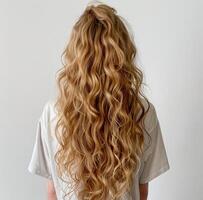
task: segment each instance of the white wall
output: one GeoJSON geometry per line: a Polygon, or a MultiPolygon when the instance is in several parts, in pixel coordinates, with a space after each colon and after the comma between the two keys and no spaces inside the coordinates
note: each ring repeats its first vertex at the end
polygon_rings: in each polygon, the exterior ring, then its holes
{"type": "MultiPolygon", "coordinates": [[[[150,1],[127,0],[123,1],[102,1],[111,4],[117,9],[119,14],[126,18],[132,27],[139,52],[139,56],[145,75],[148,86],[147,92],[155,106],[158,114],[171,167],[170,171],[156,179],[150,183],[150,200],[199,200],[203,199],[203,163],[202,159],[203,151],[202,147],[203,115],[203,86],[201,82],[203,78],[203,58],[202,54],[203,46],[203,30],[202,15],[203,5],[202,0],[158,0],[150,1]]],[[[0,113],[0,132],[1,136],[0,145],[0,199],[7,200],[28,200],[45,199],[45,190],[44,186],[45,180],[39,177],[30,175],[27,171],[27,167],[31,154],[33,142],[35,137],[36,121],[45,102],[55,94],[55,72],[60,66],[60,56],[64,47],[73,24],[84,8],[88,1],[75,1],[21,0],[0,0],[0,20],[1,24],[0,39],[0,65],[1,69],[0,78],[0,113]]]]}

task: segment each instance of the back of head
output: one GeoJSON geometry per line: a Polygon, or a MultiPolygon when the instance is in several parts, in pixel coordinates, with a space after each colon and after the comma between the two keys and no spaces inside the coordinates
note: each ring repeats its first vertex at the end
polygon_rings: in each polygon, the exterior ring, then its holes
{"type": "Polygon", "coordinates": [[[142,102],[143,97],[147,100],[142,93],[141,88],[143,80],[143,75],[141,71],[135,64],[136,48],[121,17],[117,15],[115,9],[105,4],[88,5],[73,27],[69,42],[63,54],[64,58],[64,65],[59,71],[57,80],[59,91],[56,106],[59,115],[56,130],[56,136],[60,146],[55,157],[58,168],[59,175],[63,180],[66,174],[72,178],[76,186],[80,185],[80,191],[78,188],[78,199],[100,200],[113,199],[119,199],[123,193],[129,190],[133,180],[133,174],[137,168],[143,148],[144,133],[143,121],[147,113],[142,102]],[[77,166],[77,170],[73,167],[75,165],[77,166]]]}

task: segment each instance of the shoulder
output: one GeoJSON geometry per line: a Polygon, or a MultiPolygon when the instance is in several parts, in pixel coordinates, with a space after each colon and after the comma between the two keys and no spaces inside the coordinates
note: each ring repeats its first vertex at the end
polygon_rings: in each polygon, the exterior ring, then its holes
{"type": "Polygon", "coordinates": [[[156,137],[157,132],[156,131],[152,131],[157,127],[158,122],[158,118],[155,106],[154,107],[154,103],[148,100],[148,102],[144,99],[143,98],[143,103],[145,110],[146,114],[144,120],[144,129],[145,127],[144,134],[144,148],[146,152],[145,151],[145,156],[146,156],[150,153],[154,143],[155,143],[156,137]]]}
{"type": "Polygon", "coordinates": [[[50,122],[54,120],[56,116],[56,112],[55,105],[56,100],[54,99],[50,99],[46,101],[43,105],[41,114],[40,119],[40,120],[44,125],[46,127],[48,126],[50,122]]]}
{"type": "MultiPolygon", "coordinates": [[[[150,106],[147,113],[146,112],[146,116],[144,120],[145,129],[148,131],[144,131],[144,151],[143,160],[146,160],[148,157],[152,152],[156,145],[159,145],[161,144],[160,139],[162,136],[162,135],[161,131],[158,117],[157,113],[156,108],[152,102],[149,102],[150,106]],[[159,141],[159,144],[158,143],[159,141]]],[[[148,107],[147,102],[144,102],[145,108],[146,110],[148,107]]]]}
{"type": "Polygon", "coordinates": [[[148,100],[148,104],[147,101],[144,99],[142,99],[142,102],[145,109],[145,112],[147,112],[144,120],[144,125],[148,132],[151,132],[156,126],[158,119],[156,109],[153,103],[154,102],[152,102],[148,100]]]}
{"type": "Polygon", "coordinates": [[[54,128],[57,120],[56,119],[57,115],[56,114],[55,104],[56,100],[52,99],[48,99],[42,106],[41,110],[41,114],[39,118],[38,122],[40,126],[42,131],[41,130],[41,135],[47,143],[47,144],[52,140],[50,140],[53,135],[54,137],[54,128]]]}

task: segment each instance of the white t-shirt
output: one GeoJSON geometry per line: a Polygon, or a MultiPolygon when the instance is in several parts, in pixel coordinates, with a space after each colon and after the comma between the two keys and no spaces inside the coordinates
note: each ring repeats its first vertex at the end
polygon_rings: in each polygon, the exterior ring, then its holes
{"type": "MultiPolygon", "coordinates": [[[[54,159],[54,155],[56,151],[58,143],[54,135],[54,128],[56,124],[56,112],[54,108],[54,100],[49,100],[43,107],[42,113],[37,122],[36,138],[30,162],[29,163],[28,169],[30,173],[39,175],[48,179],[52,180],[54,184],[58,200],[64,200],[63,198],[64,194],[63,191],[65,187],[64,183],[58,178],[56,171],[56,165],[54,159]]],[[[169,164],[163,140],[159,121],[157,115],[156,111],[152,103],[150,101],[150,108],[145,119],[145,126],[149,133],[151,137],[151,141],[149,144],[149,137],[145,134],[145,150],[140,163],[139,170],[134,175],[134,180],[131,191],[130,193],[125,193],[122,198],[122,200],[140,200],[139,191],[139,183],[146,183],[150,181],[163,173],[169,169],[169,164]]],[[[77,200],[76,194],[73,192],[71,198],[70,196],[66,199],[71,200],[77,200]]],[[[148,105],[145,102],[144,105],[148,105]]]]}

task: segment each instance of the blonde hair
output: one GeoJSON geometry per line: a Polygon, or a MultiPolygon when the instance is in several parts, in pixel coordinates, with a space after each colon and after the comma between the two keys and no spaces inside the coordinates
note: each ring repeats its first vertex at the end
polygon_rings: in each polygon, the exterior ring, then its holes
{"type": "MultiPolygon", "coordinates": [[[[73,27],[69,43],[63,53],[64,62],[62,67],[58,72],[57,82],[59,93],[55,106],[58,112],[58,119],[55,130],[56,137],[60,145],[55,155],[55,159],[59,176],[63,181],[69,183],[65,177],[71,177],[74,182],[74,188],[80,185],[77,196],[79,200],[94,200],[119,199],[123,193],[128,192],[133,180],[133,175],[139,164],[141,155],[143,151],[144,131],[143,121],[149,109],[145,110],[142,100],[144,98],[148,103],[148,109],[150,105],[146,97],[142,94],[143,74],[135,64],[136,48],[121,17],[117,15],[115,9],[104,4],[96,5],[89,5],[85,10],[73,27]]],[[[70,192],[65,194],[66,197],[70,192]]]]}

